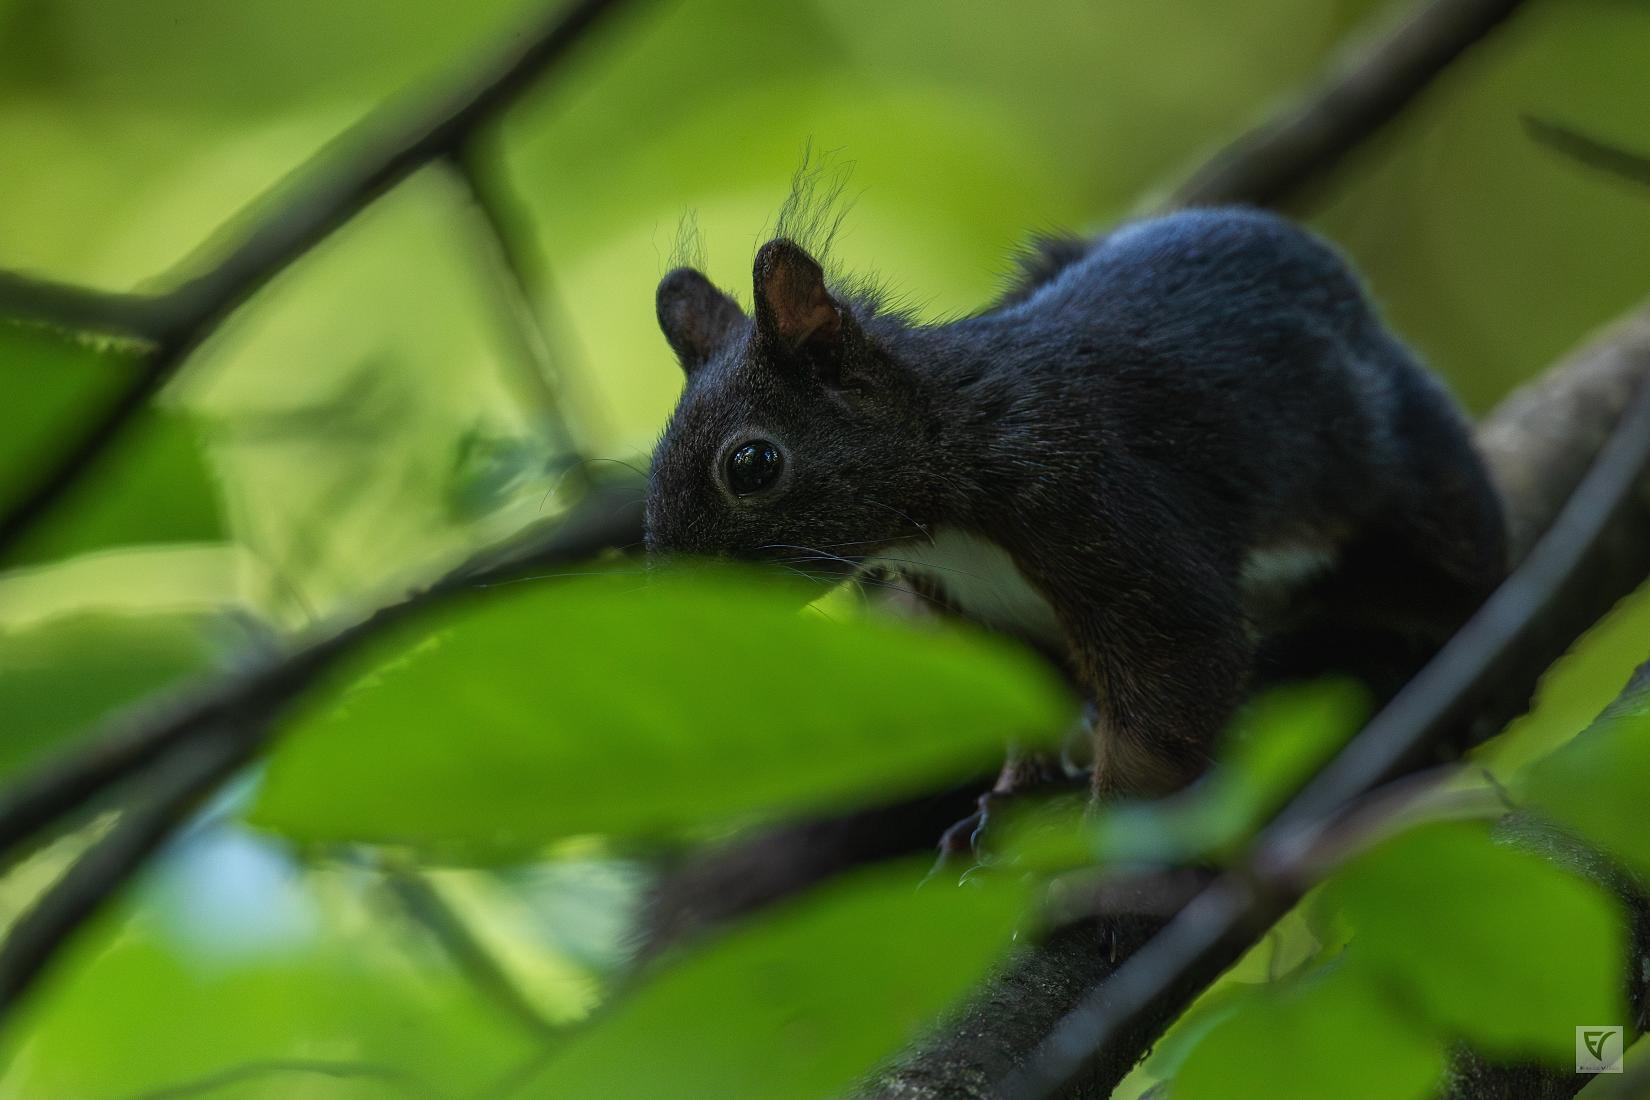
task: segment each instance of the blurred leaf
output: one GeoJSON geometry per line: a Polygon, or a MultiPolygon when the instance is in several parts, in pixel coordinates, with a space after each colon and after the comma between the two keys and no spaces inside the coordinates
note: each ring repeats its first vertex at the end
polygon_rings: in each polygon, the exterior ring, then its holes
{"type": "Polygon", "coordinates": [[[703,0],[691,8],[659,6],[635,22],[623,45],[584,71],[577,101],[550,95],[522,102],[501,127],[508,166],[555,268],[554,300],[574,363],[580,408],[596,420],[594,439],[613,457],[647,445],[680,389],[681,377],[652,321],[653,285],[666,268],[673,228],[686,210],[698,214],[712,279],[748,299],[753,238],[772,222],[805,141],[855,164],[854,209],[832,251],[846,272],[876,271],[928,317],[976,310],[998,291],[1009,251],[1036,226],[1100,227],[1126,212],[1144,187],[1156,183],[1316,71],[1324,55],[1371,0],[1345,4],[1282,0],[1236,6],[1214,0],[1159,4],[1047,0],[1029,14],[1015,7],[972,6],[964,21],[942,0],[889,4],[870,0],[825,0],[758,6],[746,0],[703,0]]]}
{"type": "Polygon", "coordinates": [[[1146,1058],[1125,1079],[1114,1093],[1117,1100],[1139,1100],[1155,1085],[1176,1075],[1188,1056],[1209,1032],[1273,984],[1298,981],[1309,966],[1324,962],[1328,957],[1297,907],[1284,916],[1210,985],[1169,1025],[1146,1058]]]}
{"type": "Polygon", "coordinates": [[[1331,1096],[1344,1100],[1402,1100],[1433,1095],[1446,1067],[1442,1043],[1418,1030],[1407,1016],[1387,1003],[1379,988],[1348,967],[1336,966],[1288,983],[1258,989],[1223,1009],[1226,1014],[1190,1052],[1171,1086],[1174,1100],[1292,1100],[1316,1100],[1331,1096]]]}
{"type": "Polygon", "coordinates": [[[915,888],[922,869],[903,866],[868,872],[831,884],[677,962],[570,1047],[524,1094],[626,1100],[762,1097],[832,1097],[915,1037],[1004,954],[1025,899],[1018,885],[997,878],[980,888],[915,888]]]}
{"type": "Polygon", "coordinates": [[[0,266],[40,271],[62,279],[119,289],[153,278],[189,255],[191,275],[202,266],[193,250],[305,158],[383,99],[434,77],[448,82],[479,49],[496,49],[501,29],[512,28],[528,6],[523,0],[482,0],[457,6],[421,0],[362,0],[343,8],[326,0],[290,0],[203,6],[194,0],[165,0],[112,7],[97,0],[17,0],[0,13],[0,144],[14,162],[37,169],[0,174],[0,266]]]}
{"type": "Polygon", "coordinates": [[[1625,1019],[1620,988],[1625,952],[1621,917],[1614,899],[1597,885],[1569,874],[1531,852],[1494,842],[1485,826],[1453,823],[1419,827],[1383,843],[1342,867],[1325,887],[1325,900],[1341,906],[1354,931],[1346,959],[1404,992],[1438,1025],[1492,1053],[1562,1062],[1572,1057],[1575,1024],[1625,1019]]]}
{"type": "Polygon", "coordinates": [[[1528,806],[1578,834],[1642,875],[1650,875],[1650,829],[1646,828],[1643,810],[1650,793],[1650,710],[1602,720],[1526,772],[1522,785],[1528,806]]]}
{"type": "Polygon", "coordinates": [[[438,965],[409,966],[375,924],[353,937],[335,933],[319,941],[248,954],[200,953],[179,943],[146,910],[136,918],[100,929],[68,955],[5,1037],[6,1095],[51,1098],[124,1098],[228,1075],[239,1079],[202,1094],[248,1100],[388,1100],[392,1097],[467,1095],[530,1057],[536,1041],[489,1009],[456,974],[438,965]]]}
{"type": "Polygon", "coordinates": [[[4,736],[0,738],[0,777],[84,731],[104,714],[211,669],[225,640],[208,616],[163,615],[141,616],[86,612],[58,617],[18,630],[0,629],[0,713],[5,716],[4,736]]]}
{"type": "Polygon", "coordinates": [[[1543,674],[1533,707],[1500,734],[1472,751],[1472,761],[1486,765],[1503,782],[1513,782],[1520,769],[1529,766],[1568,743],[1597,716],[1604,701],[1614,698],[1637,665],[1645,659],[1645,639],[1650,637],[1650,584],[1644,584],[1617,604],[1568,649],[1564,656],[1543,674]]]}
{"type": "Polygon", "coordinates": [[[1066,702],[1043,667],[1028,655],[984,635],[954,631],[922,632],[871,620],[839,625],[797,609],[801,599],[723,574],[653,585],[632,573],[499,588],[393,632],[335,677],[335,686],[314,698],[275,754],[252,818],[302,841],[411,842],[472,854],[520,855],[568,832],[658,834],[750,814],[798,813],[847,800],[868,800],[986,769],[1000,757],[1005,737],[1036,739],[1056,735],[1067,715],[1066,702]]]}
{"type": "Polygon", "coordinates": [[[66,336],[44,328],[13,323],[0,319],[0,376],[10,414],[6,432],[0,434],[0,500],[11,501],[28,485],[39,455],[49,451],[64,424],[71,422],[80,409],[113,393],[123,378],[136,367],[135,357],[66,336]]]}
{"type": "Polygon", "coordinates": [[[199,355],[177,388],[180,401],[212,426],[209,457],[222,482],[235,538],[267,565],[269,583],[254,598],[292,626],[306,625],[330,613],[393,597],[440,566],[543,517],[550,492],[561,480],[556,434],[546,427],[556,401],[499,316],[496,260],[477,243],[469,197],[439,170],[417,174],[357,217],[258,296],[257,303],[199,355]]]}
{"type": "Polygon", "coordinates": [[[1250,1005],[1258,987],[1252,983],[1229,982],[1216,985],[1200,995],[1192,1005],[1178,1016],[1152,1048],[1143,1066],[1155,1080],[1168,1079],[1178,1074],[1188,1058],[1208,1036],[1214,1030],[1250,1005]]]}
{"type": "MultiPolygon", "coordinates": [[[[192,426],[185,416],[159,407],[141,415],[79,487],[64,497],[14,553],[9,564],[38,562],[90,550],[137,543],[208,541],[223,538],[214,483],[206,470],[192,426]]],[[[0,323],[0,392],[10,412],[0,445],[0,499],[9,504],[27,491],[87,418],[97,415],[138,364],[130,354],[96,346],[46,330],[0,323]]]]}

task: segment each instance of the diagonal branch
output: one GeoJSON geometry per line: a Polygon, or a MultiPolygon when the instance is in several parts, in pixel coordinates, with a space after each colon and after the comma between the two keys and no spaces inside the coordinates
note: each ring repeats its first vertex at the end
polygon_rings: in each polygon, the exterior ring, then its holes
{"type": "Polygon", "coordinates": [[[147,774],[143,796],[123,812],[116,824],[73,863],[36,903],[17,919],[0,945],[0,1016],[10,1010],[80,926],[98,912],[110,894],[110,884],[126,881],[211,791],[241,766],[250,747],[262,738],[268,723],[255,723],[242,728],[221,728],[217,737],[200,738],[181,747],[147,774]]]}
{"type": "Polygon", "coordinates": [[[608,549],[634,545],[641,528],[640,501],[633,484],[596,489],[567,519],[483,552],[429,586],[252,671],[154,709],[121,718],[90,737],[85,745],[39,768],[0,795],[0,853],[8,850],[128,780],[138,792],[111,832],[95,844],[15,924],[0,947],[0,1020],[9,1013],[70,935],[101,908],[199,802],[262,750],[272,729],[304,690],[367,640],[417,612],[481,587],[562,565],[585,562],[608,549]]]}
{"type": "Polygon", "coordinates": [[[1403,24],[1385,38],[1369,46],[1302,99],[1224,148],[1176,188],[1165,204],[1170,207],[1241,203],[1278,207],[1297,197],[1332,171],[1342,159],[1400,113],[1450,65],[1515,12],[1523,0],[1426,0],[1403,24]]]}
{"type": "Polygon", "coordinates": [[[353,623],[344,624],[293,651],[239,675],[111,720],[68,753],[42,764],[0,792],[0,856],[53,823],[84,806],[183,741],[211,733],[222,724],[267,717],[270,709],[284,706],[345,655],[386,628],[435,603],[530,571],[590,560],[605,550],[634,546],[641,536],[641,503],[636,485],[621,483],[595,488],[565,519],[526,532],[480,552],[436,582],[353,623]]]}
{"type": "MultiPolygon", "coordinates": [[[[1489,697],[1507,698],[1507,684],[1533,684],[1548,661],[1529,667],[1538,637],[1572,603],[1607,550],[1606,539],[1628,524],[1644,530],[1644,489],[1650,485],[1650,379],[1646,379],[1591,470],[1551,528],[1507,582],[1413,681],[1310,781],[1254,841],[1249,859],[1186,906],[1167,926],[1065,1017],[1024,1068],[1007,1078],[1000,1093],[1009,1100],[1030,1100],[1050,1095],[1081,1077],[1090,1078],[1099,1059],[1119,1060],[1111,1045],[1148,1015],[1157,1020],[1175,1014],[1235,960],[1261,930],[1281,916],[1295,900],[1305,858],[1347,805],[1416,762],[1423,754],[1459,739],[1475,722],[1489,697]]],[[[1138,1036],[1130,1035],[1128,1065],[1138,1053],[1138,1036]]],[[[1638,576],[1650,570],[1650,547],[1646,549],[1638,576]]],[[[1497,727],[1513,715],[1495,713],[1497,727]]]]}
{"type": "Polygon", "coordinates": [[[166,296],[106,291],[26,275],[12,271],[0,271],[0,319],[16,319],[134,339],[152,344],[178,325],[166,296]]]}
{"type": "Polygon", "coordinates": [[[50,510],[110,446],[195,349],[247,298],[367,205],[422,166],[459,148],[469,135],[525,91],[626,0],[578,0],[510,38],[511,45],[459,86],[422,91],[413,103],[394,101],[329,143],[254,208],[267,208],[237,245],[214,267],[159,296],[123,296],[31,282],[16,275],[0,276],[0,315],[39,313],[47,319],[77,327],[141,336],[155,344],[148,360],[127,385],[64,446],[59,456],[0,518],[0,560],[7,556],[30,527],[50,510]]]}
{"type": "MultiPolygon", "coordinates": [[[[1468,718],[1509,717],[1526,703],[1536,679],[1586,628],[1650,574],[1650,475],[1627,476],[1650,447],[1650,309],[1650,303],[1507,399],[1480,427],[1475,436],[1507,501],[1520,568],[1517,583],[1542,609],[1530,617],[1501,590],[1499,608],[1476,621],[1474,650],[1448,658],[1453,669],[1429,668],[1405,703],[1401,695],[1377,721],[1395,738],[1406,739],[1437,720],[1439,731],[1468,718]],[[1545,530],[1560,540],[1536,554],[1528,547],[1545,530]],[[1450,693],[1457,688],[1478,702],[1458,704],[1450,693]],[[1483,682],[1468,674],[1475,667],[1487,670],[1483,682]]],[[[903,1100],[998,1096],[995,1087],[1016,1073],[1024,1095],[1033,1095],[1083,1066],[1061,1095],[1107,1096],[1188,999],[1265,930],[1270,912],[1300,884],[1284,882],[1258,898],[1250,886],[1227,877],[1170,925],[1163,919],[1127,913],[1064,928],[1019,955],[953,1022],[884,1071],[867,1096],[903,1100]],[[1059,1053],[1027,1072],[1027,1053],[1050,1041],[1066,1020],[1059,1053]],[[1107,980],[1130,969],[1127,987],[1107,980]],[[1167,926],[1176,928],[1170,939],[1154,940],[1167,926]],[[1112,1041],[1098,1046],[1103,1029],[1112,1041]]],[[[1266,835],[1268,858],[1276,862],[1317,834],[1318,813],[1339,813],[1334,796],[1400,757],[1392,745],[1375,745],[1293,811],[1289,819],[1266,835]]]]}

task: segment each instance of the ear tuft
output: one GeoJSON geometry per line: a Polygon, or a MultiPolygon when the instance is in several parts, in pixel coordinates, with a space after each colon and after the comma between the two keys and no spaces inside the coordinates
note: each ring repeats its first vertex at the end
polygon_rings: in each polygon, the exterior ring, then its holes
{"type": "Polygon", "coordinates": [[[735,301],[719,290],[700,272],[683,266],[666,274],[657,288],[656,306],[659,325],[669,344],[677,356],[685,373],[690,375],[703,366],[745,317],[735,301]]]}
{"type": "Polygon", "coordinates": [[[759,331],[778,339],[784,346],[794,349],[808,343],[834,340],[841,332],[841,310],[825,289],[823,271],[819,263],[798,245],[788,239],[780,238],[769,242],[758,252],[754,267],[756,314],[759,331]]]}

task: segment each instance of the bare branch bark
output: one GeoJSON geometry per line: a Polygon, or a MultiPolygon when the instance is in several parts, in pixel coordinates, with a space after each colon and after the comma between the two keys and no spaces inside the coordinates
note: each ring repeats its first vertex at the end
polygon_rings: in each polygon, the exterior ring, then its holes
{"type": "Polygon", "coordinates": [[[421,90],[415,103],[393,102],[327,145],[253,207],[258,216],[240,242],[213,268],[156,297],[77,291],[59,284],[32,281],[13,273],[0,277],[0,315],[28,316],[32,310],[68,326],[146,337],[155,345],[146,363],[107,405],[82,426],[43,473],[0,517],[0,560],[6,558],[24,534],[76,484],[201,343],[248,297],[367,205],[422,166],[450,152],[553,67],[626,0],[577,0],[568,7],[558,6],[535,27],[509,37],[509,46],[460,86],[421,90]]]}
{"type": "Polygon", "coordinates": [[[1346,156],[1407,107],[1439,74],[1520,8],[1522,0],[1429,0],[1387,37],[1360,50],[1349,62],[1303,98],[1217,153],[1171,194],[1164,205],[1172,207],[1241,203],[1272,206],[1283,205],[1326,177],[1346,156]]]}

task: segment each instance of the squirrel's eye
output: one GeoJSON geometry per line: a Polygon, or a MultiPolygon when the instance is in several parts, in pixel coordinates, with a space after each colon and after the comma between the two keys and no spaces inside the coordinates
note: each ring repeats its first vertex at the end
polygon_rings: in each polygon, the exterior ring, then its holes
{"type": "Polygon", "coordinates": [[[784,464],[783,455],[774,444],[766,440],[752,440],[737,447],[729,455],[727,461],[727,477],[729,486],[736,495],[742,496],[758,493],[769,488],[777,481],[784,464]]]}

